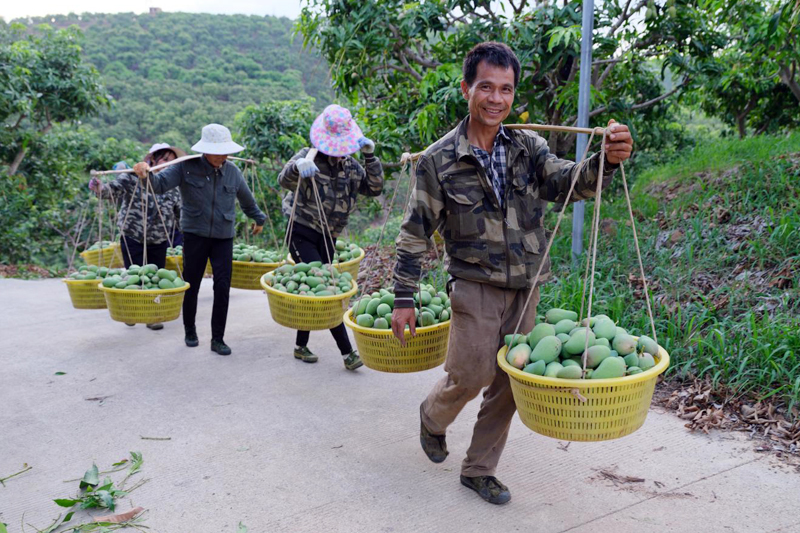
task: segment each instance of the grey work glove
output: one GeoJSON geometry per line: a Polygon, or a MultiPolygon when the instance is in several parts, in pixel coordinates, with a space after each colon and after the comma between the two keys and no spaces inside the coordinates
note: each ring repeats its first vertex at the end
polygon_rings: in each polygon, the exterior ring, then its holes
{"type": "Polygon", "coordinates": [[[366,137],[361,137],[358,141],[359,146],[361,151],[366,154],[373,154],[375,147],[375,143],[371,140],[366,137]]]}
{"type": "Polygon", "coordinates": [[[306,158],[299,158],[295,163],[296,168],[301,178],[309,178],[314,176],[319,170],[313,161],[306,158]]]}

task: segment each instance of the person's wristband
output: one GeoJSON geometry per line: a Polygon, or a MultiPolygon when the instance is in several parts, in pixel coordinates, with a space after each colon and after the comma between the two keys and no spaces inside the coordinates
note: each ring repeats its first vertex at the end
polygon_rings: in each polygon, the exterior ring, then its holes
{"type": "Polygon", "coordinates": [[[413,297],[413,292],[407,291],[395,291],[394,308],[415,308],[415,303],[413,297]]]}

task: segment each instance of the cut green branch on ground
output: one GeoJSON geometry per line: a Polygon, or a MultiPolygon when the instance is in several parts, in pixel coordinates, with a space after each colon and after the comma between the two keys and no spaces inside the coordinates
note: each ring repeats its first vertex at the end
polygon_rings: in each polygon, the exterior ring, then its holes
{"type": "MultiPolygon", "coordinates": [[[[23,469],[13,474],[0,479],[0,485],[5,486],[5,481],[20,475],[32,469],[33,468],[26,463],[23,464],[23,469]]],[[[0,530],[0,533],[2,533],[2,530],[0,530]]]]}

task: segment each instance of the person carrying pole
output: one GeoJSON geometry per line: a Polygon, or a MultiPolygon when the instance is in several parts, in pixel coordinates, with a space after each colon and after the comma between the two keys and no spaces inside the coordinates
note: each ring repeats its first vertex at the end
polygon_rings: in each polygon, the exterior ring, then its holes
{"type": "Polygon", "coordinates": [[[257,236],[262,230],[267,217],[257,206],[254,198],[240,170],[227,159],[228,155],[242,151],[244,147],[232,141],[229,129],[219,124],[210,124],[203,127],[201,140],[192,147],[193,151],[201,153],[202,157],[185,160],[175,164],[154,175],[150,175],[150,167],[147,162],[136,163],[134,170],[141,179],[150,178],[152,189],[159,195],[179,186],[182,199],[181,224],[184,236],[183,255],[183,274],[190,287],[184,296],[183,317],[186,346],[196,347],[199,343],[195,322],[198,293],[208,259],[212,264],[214,298],[211,322],[211,350],[220,355],[231,355],[231,349],[223,340],[226,324],[231,280],[233,241],[235,234],[235,203],[237,199],[244,213],[253,220],[252,233],[257,236]]]}
{"type": "MultiPolygon", "coordinates": [[[[143,197],[137,192],[138,178],[132,173],[123,173],[112,181],[105,184],[93,176],[89,182],[89,188],[102,198],[119,203],[118,222],[121,238],[121,253],[126,269],[132,264],[143,265],[145,253],[145,241],[147,261],[164,269],[166,262],[167,249],[177,230],[181,207],[181,197],[177,190],[168,191],[163,194],[155,195],[148,191],[144,198],[146,202],[146,210],[142,204],[143,197]],[[146,238],[143,231],[146,225],[147,231],[146,238]],[[147,221],[142,215],[146,211],[147,221]],[[159,216],[164,216],[163,222],[159,216]],[[157,212],[160,207],[161,215],[157,212]]],[[[157,143],[152,146],[144,158],[147,163],[154,166],[186,155],[184,151],[165,143],[157,143]]],[[[146,324],[148,329],[155,330],[163,330],[163,323],[146,324]]],[[[114,170],[130,168],[124,161],[114,165],[114,170]]]]}
{"type": "MultiPolygon", "coordinates": [[[[464,406],[485,388],[472,439],[461,467],[461,483],[490,503],[502,504],[511,500],[510,490],[494,476],[516,408],[507,374],[499,369],[495,357],[507,334],[512,334],[520,321],[519,331],[529,331],[534,327],[540,290],[529,287],[543,259],[546,241],[542,218],[546,202],[573,202],[594,196],[599,172],[598,154],[577,163],[560,159],[549,151],[547,141],[531,131],[504,128],[502,124],[511,111],[521,66],[514,52],[503,43],[486,42],[476,45],[463,60],[462,96],[468,101],[469,115],[454,129],[429,147],[418,161],[416,183],[397,241],[397,261],[394,272],[396,301],[392,317],[392,332],[405,345],[404,328],[415,334],[414,291],[421,274],[420,260],[429,245],[431,236],[437,228],[444,238],[448,259],[448,290],[451,300],[451,324],[445,372],[420,406],[420,443],[429,460],[439,463],[448,457],[445,432],[464,406]],[[528,310],[521,316],[530,290],[534,290],[528,310]],[[573,194],[567,199],[571,183],[578,174],[573,194]]],[[[609,121],[603,188],[609,185],[618,164],[630,157],[633,142],[627,126],[609,121]]],[[[540,281],[550,274],[549,264],[544,264],[540,281]]]]}
{"type": "MultiPolygon", "coordinates": [[[[384,183],[382,164],[374,154],[375,143],[365,137],[347,109],[331,104],[314,121],[310,134],[311,143],[320,152],[313,160],[305,158],[311,147],[303,148],[288,161],[278,176],[279,184],[290,191],[284,199],[284,213],[290,216],[289,248],[294,261],[331,263],[335,249],[334,239],[340,235],[347,225],[350,213],[355,209],[358,194],[374,197],[381,195],[384,183]],[[363,154],[366,171],[351,155],[360,150],[363,154]],[[318,206],[311,182],[312,178],[316,182],[322,206],[318,206]],[[294,218],[290,217],[294,206],[294,218]],[[320,210],[324,219],[320,221],[320,210]]],[[[344,360],[345,369],[354,370],[363,365],[357,351],[352,348],[344,323],[330,329],[344,360]]],[[[307,348],[310,331],[297,331],[294,358],[313,364],[319,358],[307,348]]]]}

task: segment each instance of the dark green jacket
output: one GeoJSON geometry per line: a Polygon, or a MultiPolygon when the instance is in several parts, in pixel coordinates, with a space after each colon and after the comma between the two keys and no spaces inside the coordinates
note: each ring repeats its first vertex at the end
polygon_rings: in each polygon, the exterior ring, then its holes
{"type": "Polygon", "coordinates": [[[254,198],[240,170],[232,163],[227,161],[217,170],[203,157],[182,162],[167,168],[157,174],[151,176],[155,193],[161,194],[176,187],[180,188],[182,200],[181,225],[183,233],[191,233],[204,237],[223,239],[235,237],[235,203],[237,198],[244,213],[261,227],[266,221],[266,216],[257,206],[254,198]]]}

